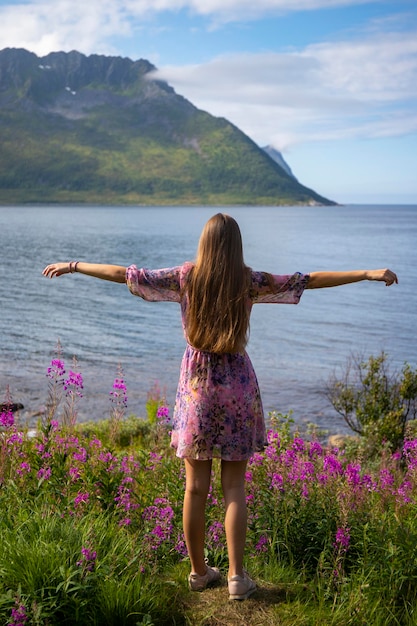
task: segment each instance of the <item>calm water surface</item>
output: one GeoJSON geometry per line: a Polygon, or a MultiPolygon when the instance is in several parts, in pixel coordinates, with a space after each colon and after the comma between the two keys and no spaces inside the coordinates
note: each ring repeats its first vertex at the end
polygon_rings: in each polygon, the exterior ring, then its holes
{"type": "MultiPolygon", "coordinates": [[[[14,400],[24,403],[26,419],[44,406],[47,392],[46,371],[59,338],[68,369],[75,354],[84,378],[84,395],[79,404],[80,420],[107,417],[110,411],[109,393],[120,362],[123,368],[129,392],[129,410],[143,416],[147,393],[156,382],[165,390],[169,404],[173,406],[180,362],[184,348],[179,309],[175,303],[148,303],[132,296],[124,285],[103,282],[80,275],[69,275],[50,281],[40,275],[44,266],[53,261],[80,260],[157,268],[173,266],[194,258],[199,235],[206,220],[219,209],[212,208],[60,207],[0,207],[0,393],[9,385],[14,400]]],[[[296,422],[314,422],[336,433],[346,429],[322,392],[332,372],[343,367],[351,353],[368,356],[386,350],[396,370],[406,361],[417,367],[416,311],[417,307],[417,206],[365,206],[339,207],[249,207],[224,209],[238,220],[243,234],[246,263],[256,269],[282,273],[389,267],[398,273],[400,284],[387,289],[382,283],[362,283],[331,289],[306,291],[299,305],[256,305],[253,310],[248,350],[258,375],[266,412],[273,409],[286,412],[292,408],[296,422]]]]}

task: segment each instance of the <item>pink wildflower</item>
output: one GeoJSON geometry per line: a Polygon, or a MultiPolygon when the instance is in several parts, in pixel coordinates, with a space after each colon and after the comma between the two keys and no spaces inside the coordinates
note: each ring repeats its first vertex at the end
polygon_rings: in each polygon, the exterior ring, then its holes
{"type": "Polygon", "coordinates": [[[88,492],[79,492],[75,498],[74,501],[75,506],[88,502],[90,495],[88,492]]]}
{"type": "Polygon", "coordinates": [[[348,548],[350,543],[350,529],[348,528],[338,528],[336,532],[334,546],[343,549],[345,552],[348,548]]]}
{"type": "Polygon", "coordinates": [[[51,476],[52,472],[50,467],[45,467],[47,468],[40,468],[38,472],[37,471],[37,476],[38,480],[42,480],[41,479],[45,480],[49,480],[51,476]]]}

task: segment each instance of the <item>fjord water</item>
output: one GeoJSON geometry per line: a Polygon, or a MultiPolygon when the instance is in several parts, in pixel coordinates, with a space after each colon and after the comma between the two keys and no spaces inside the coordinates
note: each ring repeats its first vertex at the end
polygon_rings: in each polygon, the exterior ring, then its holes
{"type": "MultiPolygon", "coordinates": [[[[43,408],[47,396],[47,369],[59,338],[68,371],[74,354],[84,378],[84,394],[79,403],[80,420],[108,417],[111,407],[109,394],[120,363],[128,386],[129,411],[144,416],[147,393],[156,382],[165,391],[169,405],[173,406],[180,362],[184,347],[178,304],[172,303],[148,303],[130,295],[126,286],[70,274],[50,281],[40,274],[49,262],[77,260],[159,268],[172,266],[194,258],[199,235],[206,220],[220,209],[209,207],[164,207],[34,206],[26,207],[0,207],[0,394],[9,386],[14,400],[24,403],[26,419],[43,408]]],[[[306,290],[299,305],[256,305],[253,310],[248,350],[257,372],[266,410],[292,411],[296,423],[313,422],[333,433],[347,430],[323,393],[330,375],[343,369],[350,355],[376,355],[385,350],[394,369],[400,369],[405,362],[417,367],[417,206],[354,206],[326,207],[228,207],[223,210],[236,218],[241,226],[246,263],[255,269],[281,273],[389,267],[398,273],[399,284],[386,289],[385,284],[365,282],[333,289],[306,290]]]]}

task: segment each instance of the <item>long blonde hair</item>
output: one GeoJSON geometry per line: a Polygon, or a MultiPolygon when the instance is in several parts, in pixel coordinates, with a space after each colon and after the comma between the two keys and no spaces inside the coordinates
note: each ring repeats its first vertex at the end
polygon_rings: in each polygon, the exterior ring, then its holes
{"type": "Polygon", "coordinates": [[[247,304],[250,286],[250,269],[244,264],[241,234],[237,222],[230,216],[218,212],[207,222],[200,237],[195,264],[190,272],[186,286],[188,297],[188,306],[186,318],[186,330],[190,344],[197,349],[218,353],[231,353],[242,352],[246,346],[249,326],[249,312],[247,304]]]}

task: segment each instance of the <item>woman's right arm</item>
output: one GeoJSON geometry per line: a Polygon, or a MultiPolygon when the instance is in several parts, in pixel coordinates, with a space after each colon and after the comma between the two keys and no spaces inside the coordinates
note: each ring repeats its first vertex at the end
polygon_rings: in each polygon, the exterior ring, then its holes
{"type": "Polygon", "coordinates": [[[307,284],[307,289],[311,289],[333,287],[367,280],[372,281],[378,281],[385,282],[386,287],[399,282],[395,273],[388,269],[379,269],[377,270],[364,270],[342,271],[330,272],[326,271],[312,272],[309,275],[309,280],[307,284]]]}
{"type": "Polygon", "coordinates": [[[44,276],[51,278],[60,276],[64,274],[77,272],[89,276],[104,280],[122,283],[126,283],[126,267],[116,265],[98,264],[82,262],[61,262],[48,265],[42,272],[44,276]]]}

